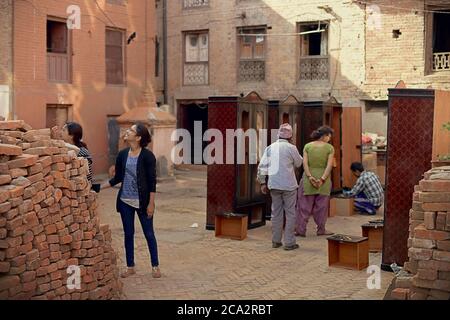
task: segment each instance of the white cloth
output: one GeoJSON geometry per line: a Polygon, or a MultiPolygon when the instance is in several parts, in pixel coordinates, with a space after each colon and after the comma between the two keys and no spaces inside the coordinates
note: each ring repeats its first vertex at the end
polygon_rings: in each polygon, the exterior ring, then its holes
{"type": "Polygon", "coordinates": [[[259,164],[257,178],[260,183],[265,183],[266,176],[268,176],[268,183],[267,185],[270,190],[292,191],[297,189],[298,185],[295,174],[295,168],[300,168],[304,160],[299,153],[296,146],[283,139],[278,139],[278,140],[266,148],[259,164]]]}

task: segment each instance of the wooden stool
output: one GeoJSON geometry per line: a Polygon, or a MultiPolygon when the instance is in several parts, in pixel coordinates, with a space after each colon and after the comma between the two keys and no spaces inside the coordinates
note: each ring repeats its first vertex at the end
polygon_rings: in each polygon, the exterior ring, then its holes
{"type": "Polygon", "coordinates": [[[354,199],[352,198],[340,197],[332,197],[330,201],[330,211],[329,216],[331,217],[336,215],[339,216],[350,216],[354,215],[354,199]]]}
{"type": "Polygon", "coordinates": [[[346,268],[360,270],[367,268],[369,264],[368,237],[359,237],[343,235],[334,235],[327,238],[328,242],[329,266],[346,268]]]}
{"type": "Polygon", "coordinates": [[[247,237],[248,221],[248,216],[244,214],[226,213],[222,214],[217,214],[215,217],[215,237],[227,238],[237,240],[242,240],[247,237]]]}
{"type": "Polygon", "coordinates": [[[369,245],[369,251],[372,252],[380,252],[382,251],[383,241],[383,227],[384,225],[382,220],[380,221],[372,221],[368,223],[362,225],[362,236],[364,237],[368,237],[369,245]]]}

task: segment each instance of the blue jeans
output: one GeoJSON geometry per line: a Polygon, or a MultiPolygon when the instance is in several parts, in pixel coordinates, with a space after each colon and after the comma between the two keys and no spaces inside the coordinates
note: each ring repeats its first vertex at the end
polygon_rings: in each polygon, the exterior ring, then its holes
{"type": "Polygon", "coordinates": [[[154,233],[153,222],[153,217],[149,218],[146,214],[139,213],[138,210],[119,200],[119,209],[121,216],[123,226],[124,230],[124,238],[126,257],[128,267],[135,267],[134,258],[134,234],[135,230],[134,226],[135,216],[135,212],[138,212],[138,217],[140,221],[148,246],[150,254],[152,267],[160,266],[159,265],[157,243],[156,238],[154,233]]]}
{"type": "Polygon", "coordinates": [[[354,205],[357,210],[364,214],[372,215],[376,215],[376,212],[380,206],[374,206],[367,198],[367,197],[364,192],[360,192],[355,198],[354,205]]]}

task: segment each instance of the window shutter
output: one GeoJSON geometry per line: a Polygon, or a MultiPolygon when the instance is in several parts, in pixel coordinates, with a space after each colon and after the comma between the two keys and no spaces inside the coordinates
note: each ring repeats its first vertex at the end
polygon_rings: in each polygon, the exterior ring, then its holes
{"type": "Polygon", "coordinates": [[[186,36],[186,62],[195,62],[199,61],[199,42],[198,35],[192,34],[186,36]]]}
{"type": "Polygon", "coordinates": [[[208,61],[208,44],[209,40],[208,38],[208,34],[201,34],[199,38],[199,46],[200,54],[199,61],[206,62],[208,61]]]}

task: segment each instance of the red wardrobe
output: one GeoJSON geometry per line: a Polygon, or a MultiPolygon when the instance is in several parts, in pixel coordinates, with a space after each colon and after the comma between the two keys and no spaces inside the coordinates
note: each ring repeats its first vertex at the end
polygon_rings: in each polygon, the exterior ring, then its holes
{"type": "MultiPolygon", "coordinates": [[[[208,165],[207,176],[207,217],[206,228],[210,230],[214,228],[215,215],[223,213],[240,213],[248,215],[249,228],[265,225],[266,205],[266,197],[261,193],[260,186],[256,179],[258,163],[263,151],[263,145],[258,144],[256,153],[250,151],[247,138],[245,152],[245,164],[237,164],[236,157],[237,147],[235,142],[234,147],[235,164],[216,164],[208,165]],[[256,159],[256,164],[250,164],[249,158],[256,159]]],[[[227,129],[241,129],[245,131],[251,128],[258,130],[268,128],[268,103],[255,92],[251,92],[245,97],[210,97],[208,104],[208,127],[220,130],[225,139],[227,129]]],[[[224,161],[226,157],[226,144],[224,140],[224,161]]]]}
{"type": "Polygon", "coordinates": [[[414,187],[422,178],[423,173],[431,168],[433,141],[433,127],[435,104],[435,90],[430,90],[397,88],[389,90],[389,107],[388,122],[386,178],[383,246],[382,263],[382,269],[391,271],[390,264],[395,263],[402,266],[408,259],[408,253],[407,242],[409,234],[409,212],[412,206],[414,187]]]}

